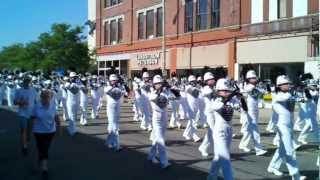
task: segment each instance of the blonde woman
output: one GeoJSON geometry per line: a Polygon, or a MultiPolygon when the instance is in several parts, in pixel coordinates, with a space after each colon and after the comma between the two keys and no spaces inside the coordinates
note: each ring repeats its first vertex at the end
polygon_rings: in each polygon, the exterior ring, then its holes
{"type": "Polygon", "coordinates": [[[48,175],[48,151],[56,131],[56,129],[60,124],[59,118],[57,114],[56,109],[55,101],[53,97],[53,92],[50,90],[42,90],[40,94],[40,101],[35,105],[32,117],[33,127],[33,134],[34,134],[38,151],[39,164],[43,175],[46,176],[48,175]]]}

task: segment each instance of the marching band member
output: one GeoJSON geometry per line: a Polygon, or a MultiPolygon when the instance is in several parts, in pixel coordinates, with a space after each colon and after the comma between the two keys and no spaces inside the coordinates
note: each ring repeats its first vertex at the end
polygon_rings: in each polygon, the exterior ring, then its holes
{"type": "Polygon", "coordinates": [[[141,102],[142,104],[141,95],[141,89],[140,87],[141,79],[135,77],[133,82],[133,86],[134,100],[133,104],[134,118],[133,116],[134,121],[139,122],[142,117],[141,106],[142,108],[141,102]]]}
{"type": "Polygon", "coordinates": [[[163,82],[164,82],[163,78],[159,75],[155,75],[153,79],[153,84],[154,90],[150,93],[149,97],[151,102],[152,110],[152,122],[153,128],[152,132],[153,136],[152,141],[152,145],[148,156],[148,160],[153,161],[151,162],[155,163],[157,154],[159,154],[160,164],[163,169],[167,168],[171,165],[168,161],[168,160],[165,143],[165,134],[167,126],[167,114],[168,96],[169,92],[163,86],[163,82]]]}
{"type": "Polygon", "coordinates": [[[246,152],[250,152],[250,148],[248,147],[251,139],[252,140],[253,140],[256,153],[257,157],[263,155],[267,153],[267,151],[263,150],[263,148],[260,141],[260,135],[258,126],[259,114],[259,108],[258,104],[259,102],[258,100],[262,93],[256,86],[257,82],[257,77],[255,71],[251,70],[247,72],[246,77],[246,82],[243,88],[243,92],[241,92],[245,95],[248,107],[248,112],[243,111],[241,114],[243,123],[244,123],[244,128],[242,129],[243,135],[243,136],[238,147],[246,152]]]}
{"type": "Polygon", "coordinates": [[[172,114],[171,112],[169,127],[172,128],[176,128],[180,129],[182,125],[179,118],[178,111],[180,103],[181,96],[180,89],[178,86],[178,79],[175,77],[173,77],[171,81],[171,89],[172,89],[177,93],[170,93],[169,101],[170,107],[171,105],[172,114]]]}
{"type": "Polygon", "coordinates": [[[7,103],[8,107],[13,107],[14,103],[14,101],[13,103],[14,99],[16,88],[13,78],[12,74],[11,76],[10,74],[7,78],[7,86],[6,91],[7,95],[5,96],[7,96],[6,100],[7,98],[7,103]]]}
{"type": "Polygon", "coordinates": [[[196,85],[196,79],[194,75],[190,75],[188,78],[188,80],[189,84],[187,85],[185,90],[188,104],[188,122],[185,130],[183,134],[183,137],[187,140],[193,139],[195,141],[193,142],[197,142],[200,141],[200,137],[196,134],[196,129],[195,125],[196,119],[196,115],[199,109],[199,103],[198,99],[200,92],[200,91],[196,85]]]}
{"type": "MultiPolygon", "coordinates": [[[[211,124],[211,127],[215,126],[214,125],[214,120],[213,113],[209,111],[211,110],[210,106],[210,102],[215,98],[216,94],[214,89],[215,81],[214,75],[210,72],[206,72],[204,75],[204,80],[205,84],[206,84],[202,90],[203,97],[205,105],[204,111],[206,122],[207,124],[211,124]]],[[[212,132],[211,128],[208,128],[208,129],[201,144],[198,149],[201,153],[202,156],[206,157],[209,155],[208,151],[209,147],[213,145],[212,132]]]]}
{"type": "Polygon", "coordinates": [[[148,97],[151,91],[151,86],[149,73],[148,72],[144,72],[142,76],[143,80],[139,85],[141,90],[140,98],[141,102],[139,105],[142,113],[143,118],[142,119],[140,128],[144,130],[146,130],[151,131],[152,129],[151,117],[150,106],[151,108],[150,102],[148,97]]]}
{"type": "Polygon", "coordinates": [[[77,74],[74,72],[70,72],[69,76],[70,80],[70,83],[67,83],[66,88],[67,86],[67,102],[66,100],[67,105],[68,117],[69,122],[68,131],[71,136],[72,136],[77,132],[76,125],[77,118],[78,114],[80,97],[80,92],[79,94],[80,88],[77,74]]]}
{"type": "Polygon", "coordinates": [[[58,80],[55,80],[53,83],[53,89],[55,93],[56,108],[58,111],[59,107],[60,103],[61,103],[62,97],[62,90],[60,84],[58,80]]]}
{"type": "Polygon", "coordinates": [[[209,123],[209,126],[213,134],[214,150],[214,155],[210,171],[207,180],[216,180],[219,173],[219,169],[222,168],[224,180],[232,180],[233,176],[230,158],[230,147],[232,139],[232,121],[233,113],[234,109],[240,109],[241,105],[245,111],[245,102],[241,97],[241,104],[235,96],[239,93],[230,93],[232,88],[229,80],[225,78],[222,78],[218,80],[216,85],[217,97],[211,101],[210,107],[213,114],[214,119],[214,123],[209,123]]]}
{"type": "Polygon", "coordinates": [[[106,95],[107,99],[107,107],[108,127],[108,133],[109,133],[106,139],[106,144],[109,148],[113,148],[116,151],[120,151],[121,149],[120,145],[119,132],[120,109],[120,102],[121,98],[125,93],[125,92],[124,88],[120,86],[118,82],[119,78],[116,74],[111,74],[109,77],[109,85],[105,87],[104,91],[106,95]]]}
{"type": "Polygon", "coordinates": [[[98,82],[98,77],[95,75],[93,75],[90,81],[91,98],[92,100],[92,110],[91,117],[92,119],[96,119],[98,118],[99,110],[99,106],[100,100],[102,95],[100,90],[102,87],[99,81],[98,82]]]}
{"type": "Polygon", "coordinates": [[[201,127],[206,128],[207,126],[207,125],[204,112],[205,106],[204,97],[203,99],[202,91],[203,85],[203,81],[201,76],[200,75],[197,79],[197,86],[200,90],[200,92],[198,98],[199,107],[198,111],[196,115],[196,119],[195,126],[196,128],[201,127]]]}
{"type": "Polygon", "coordinates": [[[268,170],[269,173],[272,173],[278,176],[282,176],[284,174],[279,170],[283,160],[285,160],[289,173],[292,177],[293,180],[299,180],[307,178],[300,175],[296,158],[296,154],[294,149],[293,130],[293,116],[295,101],[294,97],[289,93],[289,87],[290,81],[285,75],[281,75],[277,77],[276,83],[278,90],[274,101],[273,108],[278,117],[275,123],[277,128],[276,129],[279,136],[279,140],[277,149],[269,165],[268,170]]]}
{"type": "Polygon", "coordinates": [[[66,121],[69,119],[68,114],[67,105],[67,101],[68,93],[67,86],[70,82],[69,83],[69,79],[66,75],[63,79],[63,83],[60,86],[62,92],[61,101],[63,113],[63,120],[66,121]]]}
{"type": "Polygon", "coordinates": [[[85,125],[87,125],[87,118],[88,102],[88,85],[86,76],[81,78],[80,93],[80,114],[81,112],[80,120],[80,124],[84,126],[85,125]]]}
{"type": "Polygon", "coordinates": [[[319,130],[317,118],[317,105],[319,97],[319,93],[318,93],[316,81],[312,80],[310,80],[310,81],[307,85],[307,86],[304,90],[305,99],[304,102],[306,105],[306,109],[302,109],[305,111],[304,114],[304,120],[305,124],[301,131],[301,132],[297,140],[303,144],[308,144],[308,142],[319,142],[319,130]]]}

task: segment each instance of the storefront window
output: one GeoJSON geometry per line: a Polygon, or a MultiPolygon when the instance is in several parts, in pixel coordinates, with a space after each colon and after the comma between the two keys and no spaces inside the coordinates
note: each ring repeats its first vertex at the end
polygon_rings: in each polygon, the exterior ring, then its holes
{"type": "Polygon", "coordinates": [[[149,38],[153,38],[154,36],[154,12],[153,10],[149,10],[148,12],[147,10],[146,20],[147,18],[146,31],[146,37],[149,38]]]}
{"type": "Polygon", "coordinates": [[[240,75],[241,73],[243,77],[246,74],[242,71],[245,70],[250,70],[246,67],[252,67],[256,72],[259,77],[259,79],[263,81],[264,80],[270,79],[273,84],[277,83],[276,82],[276,78],[281,74],[285,74],[288,75],[291,81],[295,84],[299,82],[299,76],[304,73],[304,63],[267,63],[263,64],[244,64],[240,65],[239,69],[240,75]]]}
{"type": "Polygon", "coordinates": [[[99,61],[99,68],[106,68],[106,62],[105,61],[101,61],[100,63],[99,61]]]}
{"type": "Polygon", "coordinates": [[[185,32],[189,32],[193,31],[193,0],[186,0],[185,9],[185,32]]]}
{"type": "Polygon", "coordinates": [[[107,61],[106,64],[106,66],[107,68],[112,66],[112,62],[111,61],[107,61]]]}
{"type": "Polygon", "coordinates": [[[211,0],[211,28],[215,28],[220,26],[220,0],[211,0]]]}
{"type": "Polygon", "coordinates": [[[119,67],[119,61],[113,61],[113,66],[115,67],[119,67]]]}
{"type": "Polygon", "coordinates": [[[202,30],[207,28],[207,0],[199,0],[197,3],[197,30],[202,30]]]}

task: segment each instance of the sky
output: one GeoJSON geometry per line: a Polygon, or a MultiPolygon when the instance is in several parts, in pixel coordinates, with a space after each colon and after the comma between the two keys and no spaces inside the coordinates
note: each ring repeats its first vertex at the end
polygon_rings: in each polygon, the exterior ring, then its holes
{"type": "Polygon", "coordinates": [[[50,28],[53,23],[68,23],[72,25],[82,25],[86,22],[87,18],[87,0],[0,0],[0,49],[4,46],[10,45],[14,43],[25,43],[37,40],[37,38],[42,32],[46,32],[50,31],[50,28]]]}

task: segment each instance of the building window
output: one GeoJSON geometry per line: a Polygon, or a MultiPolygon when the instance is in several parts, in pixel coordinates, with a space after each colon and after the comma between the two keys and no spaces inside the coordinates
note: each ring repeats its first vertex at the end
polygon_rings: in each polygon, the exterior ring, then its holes
{"type": "Polygon", "coordinates": [[[108,36],[109,38],[109,26],[108,22],[105,22],[104,25],[104,45],[108,45],[109,43],[108,36]]]}
{"type": "Polygon", "coordinates": [[[105,6],[104,5],[105,8],[114,6],[118,4],[122,3],[122,0],[104,0],[105,6]]]}
{"type": "Polygon", "coordinates": [[[154,10],[149,10],[148,12],[147,10],[146,17],[146,37],[149,38],[153,38],[154,36],[154,10]]]}
{"type": "Polygon", "coordinates": [[[156,32],[156,36],[158,37],[163,35],[163,28],[162,30],[163,26],[163,21],[162,23],[163,19],[163,14],[162,7],[161,7],[157,9],[157,15],[156,19],[157,19],[156,29],[157,27],[156,32]]]}
{"type": "Polygon", "coordinates": [[[144,13],[139,13],[138,18],[138,39],[144,39],[144,13]]]}
{"type": "Polygon", "coordinates": [[[117,42],[117,24],[116,20],[112,20],[110,23],[110,43],[112,44],[116,44],[117,42]]]}
{"type": "Polygon", "coordinates": [[[263,0],[255,0],[251,1],[251,22],[252,24],[256,23],[260,23],[263,22],[263,0]]]}
{"type": "Polygon", "coordinates": [[[123,40],[123,20],[121,17],[118,21],[118,43],[121,43],[123,40]]]}
{"type": "Polygon", "coordinates": [[[295,17],[306,16],[308,13],[308,1],[306,0],[293,0],[293,15],[292,13],[293,17],[295,17]]]}
{"type": "Polygon", "coordinates": [[[185,5],[185,32],[189,32],[193,31],[193,0],[186,0],[185,5]]]}
{"type": "Polygon", "coordinates": [[[278,19],[287,17],[287,0],[278,0],[277,3],[278,3],[277,6],[277,11],[278,19]]]}
{"type": "Polygon", "coordinates": [[[207,29],[207,0],[198,0],[197,3],[197,15],[196,24],[197,30],[202,30],[207,29]]]}
{"type": "Polygon", "coordinates": [[[220,0],[211,0],[211,28],[215,28],[220,26],[220,0]]]}

